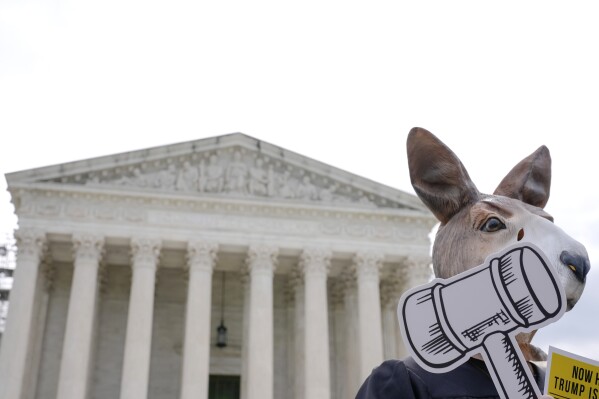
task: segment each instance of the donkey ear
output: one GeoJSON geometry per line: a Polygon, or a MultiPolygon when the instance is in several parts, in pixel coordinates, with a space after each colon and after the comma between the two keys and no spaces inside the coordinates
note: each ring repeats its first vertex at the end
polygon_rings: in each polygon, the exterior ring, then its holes
{"type": "Polygon", "coordinates": [[[501,195],[520,200],[526,203],[542,208],[546,205],[550,195],[551,173],[551,159],[549,151],[546,146],[541,146],[533,153],[518,163],[504,178],[496,189],[494,194],[501,195]]]}
{"type": "Polygon", "coordinates": [[[411,182],[418,196],[443,225],[465,206],[477,200],[480,194],[468,174],[465,168],[457,156],[443,143],[431,133],[421,128],[413,128],[410,132],[407,139],[407,151],[411,182]]]}

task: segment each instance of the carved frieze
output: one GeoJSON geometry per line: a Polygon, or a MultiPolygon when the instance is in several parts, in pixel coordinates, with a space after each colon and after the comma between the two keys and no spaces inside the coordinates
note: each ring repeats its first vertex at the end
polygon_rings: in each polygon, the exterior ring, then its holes
{"type": "MultiPolygon", "coordinates": [[[[374,208],[404,208],[402,204],[384,197],[335,180],[331,178],[282,161],[257,152],[234,146],[226,148],[148,162],[141,162],[137,164],[53,179],[48,181],[72,184],[94,186],[117,186],[148,190],[189,193],[208,195],[224,195],[236,197],[256,197],[325,203],[346,204],[374,208]]],[[[50,203],[46,212],[51,213],[55,211],[50,203]]]]}
{"type": "Polygon", "coordinates": [[[171,197],[157,198],[133,194],[129,195],[121,195],[110,193],[85,193],[37,188],[24,192],[19,202],[19,207],[24,207],[28,210],[24,215],[21,208],[16,209],[21,217],[90,223],[110,223],[116,225],[130,225],[186,227],[201,226],[204,231],[239,232],[277,234],[300,237],[324,237],[354,239],[366,239],[383,242],[400,242],[404,244],[428,245],[430,227],[419,219],[427,216],[391,215],[373,213],[325,209],[317,207],[304,207],[287,204],[258,203],[239,201],[224,201],[207,198],[175,198],[171,197]],[[46,212],[46,204],[50,202],[57,206],[52,214],[46,212]]]}

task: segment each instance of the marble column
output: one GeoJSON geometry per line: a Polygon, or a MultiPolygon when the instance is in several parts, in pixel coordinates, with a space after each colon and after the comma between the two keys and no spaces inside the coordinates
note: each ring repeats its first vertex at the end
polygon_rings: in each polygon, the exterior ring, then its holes
{"type": "Polygon", "coordinates": [[[305,395],[305,366],[306,362],[305,349],[305,292],[303,276],[299,270],[295,269],[292,272],[292,285],[294,300],[294,328],[293,332],[294,338],[294,385],[293,383],[295,399],[304,399],[305,395]]]}
{"type": "Polygon", "coordinates": [[[219,246],[215,243],[201,241],[189,243],[188,248],[188,286],[186,312],[184,342],[181,393],[181,399],[206,399],[208,395],[208,389],[210,354],[211,301],[213,272],[216,262],[216,253],[219,246]]]}
{"type": "Polygon", "coordinates": [[[121,384],[120,399],[146,399],[148,389],[153,318],[155,282],[161,244],[160,240],[141,238],[132,239],[132,278],[124,352],[123,370],[121,384]]]}
{"type": "Polygon", "coordinates": [[[34,318],[38,280],[40,273],[40,265],[46,248],[45,233],[35,230],[20,230],[16,232],[18,253],[17,254],[17,265],[15,269],[13,284],[10,295],[10,305],[7,317],[7,321],[0,348],[0,399],[21,399],[25,388],[31,353],[30,344],[33,333],[34,318]]]}
{"type": "Polygon", "coordinates": [[[48,306],[54,282],[55,265],[46,257],[42,262],[41,270],[43,277],[39,278],[36,290],[39,297],[35,302],[38,302],[37,309],[34,316],[37,327],[33,327],[35,331],[34,337],[32,335],[31,350],[32,354],[28,373],[29,374],[24,392],[23,399],[33,399],[37,390],[37,385],[39,381],[39,374],[42,357],[44,336],[46,331],[46,323],[48,312],[48,306]]]}
{"type": "Polygon", "coordinates": [[[358,311],[359,321],[358,325],[359,337],[360,369],[359,379],[362,381],[371,373],[372,369],[381,364],[384,358],[383,352],[382,327],[379,284],[379,272],[383,256],[375,252],[362,252],[357,254],[354,258],[357,277],[358,293],[358,311]]]}
{"type": "Polygon", "coordinates": [[[384,354],[385,359],[396,359],[398,354],[397,343],[397,330],[399,329],[399,325],[397,317],[397,304],[399,298],[397,294],[397,283],[392,277],[388,277],[382,282],[380,287],[381,291],[382,321],[384,354]]]}
{"type": "Polygon", "coordinates": [[[354,398],[362,382],[360,378],[360,366],[359,335],[358,326],[359,322],[357,288],[355,270],[345,270],[341,277],[344,288],[345,331],[346,351],[346,363],[344,380],[345,382],[346,394],[342,399],[350,399],[354,398]]]}
{"type": "Polygon", "coordinates": [[[285,320],[287,332],[285,335],[285,348],[286,368],[285,385],[289,387],[288,399],[295,399],[295,346],[295,293],[293,272],[289,272],[284,292],[285,310],[285,320]]]}
{"type": "Polygon", "coordinates": [[[104,243],[103,237],[90,234],[77,234],[73,236],[74,256],[74,270],[69,301],[57,392],[57,397],[63,399],[78,399],[85,398],[89,389],[90,371],[92,362],[94,330],[97,306],[98,288],[98,271],[104,243]]]}
{"type": "Polygon", "coordinates": [[[345,399],[355,397],[355,391],[353,396],[347,392],[346,371],[347,367],[346,332],[346,322],[344,302],[345,298],[345,288],[343,282],[339,279],[329,279],[330,283],[329,285],[330,299],[332,313],[330,330],[333,339],[330,338],[333,363],[331,373],[332,395],[335,398],[345,399]]]}
{"type": "Polygon", "coordinates": [[[304,275],[305,297],[305,394],[305,399],[329,399],[331,390],[330,385],[329,332],[327,285],[327,277],[330,266],[331,251],[319,248],[308,248],[302,252],[300,260],[300,267],[304,275]]]}
{"type": "Polygon", "coordinates": [[[267,245],[251,246],[248,252],[247,264],[250,274],[250,292],[248,362],[247,399],[273,399],[274,389],[274,337],[273,314],[273,281],[278,249],[267,245]]]}
{"type": "Polygon", "coordinates": [[[241,376],[240,399],[247,399],[248,373],[248,357],[249,335],[250,302],[251,298],[250,291],[250,281],[249,272],[245,266],[241,272],[241,280],[243,288],[243,316],[242,337],[241,360],[241,376]]]}

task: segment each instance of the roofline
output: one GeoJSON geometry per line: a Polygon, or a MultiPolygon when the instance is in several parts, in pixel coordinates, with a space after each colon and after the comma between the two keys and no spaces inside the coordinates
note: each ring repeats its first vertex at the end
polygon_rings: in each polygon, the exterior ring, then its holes
{"type": "Polygon", "coordinates": [[[150,162],[167,157],[174,157],[213,150],[231,146],[239,146],[262,153],[269,156],[283,159],[290,163],[314,172],[332,177],[336,180],[379,195],[388,199],[399,202],[414,209],[428,211],[422,202],[414,195],[344,170],[242,133],[238,132],[201,139],[152,147],[109,155],[13,172],[5,174],[8,187],[21,183],[32,183],[42,180],[54,179],[66,175],[77,175],[104,168],[113,168],[124,167],[143,162],[150,162]]]}

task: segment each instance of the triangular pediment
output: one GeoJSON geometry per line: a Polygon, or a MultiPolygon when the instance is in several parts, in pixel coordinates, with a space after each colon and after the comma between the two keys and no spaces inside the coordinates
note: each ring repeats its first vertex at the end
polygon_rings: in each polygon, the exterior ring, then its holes
{"type": "Polygon", "coordinates": [[[426,210],[417,197],[330,166],[240,133],[228,135],[96,158],[7,174],[9,186],[27,183],[61,185],[128,191],[173,193],[190,196],[227,197],[258,200],[303,202],[377,208],[399,208],[421,210],[426,210]]]}

